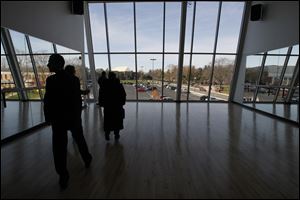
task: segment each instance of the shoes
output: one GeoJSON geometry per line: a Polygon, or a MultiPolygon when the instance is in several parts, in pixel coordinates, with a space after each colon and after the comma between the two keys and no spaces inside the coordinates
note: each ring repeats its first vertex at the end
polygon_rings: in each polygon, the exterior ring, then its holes
{"type": "Polygon", "coordinates": [[[68,185],[69,175],[70,174],[66,174],[64,175],[60,175],[59,182],[61,189],[66,189],[68,185]]]}
{"type": "Polygon", "coordinates": [[[88,168],[89,168],[92,160],[92,156],[90,154],[90,156],[87,160],[86,162],[85,160],[85,167],[88,168]]]}

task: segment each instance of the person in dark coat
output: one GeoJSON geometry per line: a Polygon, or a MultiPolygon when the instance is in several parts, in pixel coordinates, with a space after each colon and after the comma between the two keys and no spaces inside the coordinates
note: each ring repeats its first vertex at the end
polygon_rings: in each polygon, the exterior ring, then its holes
{"type": "MultiPolygon", "coordinates": [[[[73,76],[74,76],[75,79],[78,79],[79,83],[80,82],[79,78],[75,75],[76,73],[75,66],[71,65],[67,65],[64,70],[69,74],[73,76]]],[[[89,89],[83,90],[80,89],[81,96],[82,95],[87,95],[91,92],[90,91],[89,89]]]]}
{"type": "Polygon", "coordinates": [[[115,140],[118,140],[120,137],[119,132],[124,128],[123,125],[123,120],[125,117],[125,111],[123,107],[124,104],[125,106],[126,98],[126,93],[123,86],[120,82],[120,80],[116,78],[116,74],[113,72],[109,72],[109,77],[107,81],[104,85],[104,128],[106,141],[107,140],[111,139],[109,137],[111,131],[114,131],[115,136],[115,140]]]}
{"type": "Polygon", "coordinates": [[[103,95],[104,97],[103,91],[104,85],[107,80],[106,73],[104,70],[101,74],[101,75],[98,79],[99,88],[98,103],[99,106],[102,107],[104,106],[104,99],[103,95]]]}
{"type": "Polygon", "coordinates": [[[55,168],[60,178],[59,183],[62,189],[66,188],[69,180],[69,175],[66,164],[67,160],[67,146],[68,140],[67,131],[70,130],[74,139],[78,146],[79,151],[86,167],[89,167],[92,157],[88,149],[83,133],[81,122],[81,108],[80,81],[64,71],[63,69],[65,61],[63,57],[58,54],[52,54],[50,57],[47,65],[50,72],[54,72],[56,74],[49,76],[46,80],[46,90],[44,98],[44,109],[45,121],[52,126],[52,144],[55,168]]]}

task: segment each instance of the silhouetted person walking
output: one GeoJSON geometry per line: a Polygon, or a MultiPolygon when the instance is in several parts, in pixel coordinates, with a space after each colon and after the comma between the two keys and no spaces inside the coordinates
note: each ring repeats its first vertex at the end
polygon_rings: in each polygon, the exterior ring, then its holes
{"type": "Polygon", "coordinates": [[[120,138],[119,131],[123,129],[123,120],[125,116],[125,112],[123,108],[123,105],[125,105],[126,99],[126,93],[123,86],[120,82],[120,80],[116,78],[116,74],[112,72],[109,72],[109,77],[107,81],[105,82],[104,87],[104,125],[105,136],[106,140],[107,140],[111,139],[109,137],[110,131],[114,131],[116,141],[120,138]]]}
{"type": "Polygon", "coordinates": [[[104,70],[101,74],[102,75],[98,78],[99,90],[98,100],[98,104],[100,107],[104,107],[104,99],[103,95],[104,96],[103,92],[104,88],[104,85],[107,80],[106,73],[104,70]]]}
{"type": "MultiPolygon", "coordinates": [[[[77,78],[79,82],[80,84],[80,82],[79,78],[75,75],[76,73],[75,67],[72,65],[67,65],[65,68],[65,70],[68,74],[73,75],[76,80],[77,78]]],[[[89,94],[90,90],[89,89],[83,90],[80,89],[80,91],[81,95],[85,95],[89,94]]]]}
{"type": "Polygon", "coordinates": [[[78,146],[79,151],[86,167],[89,167],[92,159],[92,157],[88,150],[88,148],[83,133],[81,122],[81,105],[80,84],[78,80],[63,70],[64,64],[65,62],[63,57],[58,54],[52,54],[50,57],[47,65],[50,72],[55,72],[55,74],[48,77],[46,81],[46,90],[44,98],[44,113],[46,122],[51,124],[53,134],[52,139],[54,162],[56,171],[60,177],[59,182],[62,189],[66,188],[69,179],[69,175],[66,164],[67,156],[67,145],[68,141],[67,130],[71,131],[74,139],[78,146]]]}

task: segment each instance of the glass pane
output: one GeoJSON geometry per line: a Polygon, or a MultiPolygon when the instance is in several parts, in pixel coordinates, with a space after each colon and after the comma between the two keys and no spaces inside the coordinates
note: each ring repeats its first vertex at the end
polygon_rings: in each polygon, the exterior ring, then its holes
{"type": "Polygon", "coordinates": [[[268,51],[268,54],[287,54],[288,48],[289,47],[284,47],[286,48],[277,49],[270,51],[268,51]]]}
{"type": "Polygon", "coordinates": [[[45,87],[46,82],[46,78],[52,74],[53,73],[50,73],[48,68],[47,65],[48,61],[50,56],[48,55],[34,55],[35,64],[37,69],[38,77],[39,81],[41,85],[41,87],[45,87]]]}
{"type": "Polygon", "coordinates": [[[217,55],[215,58],[215,64],[214,68],[212,84],[211,91],[211,101],[216,101],[223,100],[227,101],[229,96],[230,86],[234,69],[234,66],[235,56],[221,55],[217,55]]]}
{"type": "Polygon", "coordinates": [[[87,39],[85,26],[84,24],[84,53],[88,53],[87,44],[87,39]]]}
{"type": "MultiPolygon", "coordinates": [[[[108,64],[108,58],[107,54],[97,54],[99,55],[94,55],[95,63],[96,77],[97,81],[98,79],[101,75],[102,71],[106,71],[108,76],[109,67],[108,64]]],[[[86,70],[88,86],[89,86],[91,90],[93,84],[90,71],[89,62],[86,64],[88,64],[87,71],[86,70]]],[[[93,98],[93,95],[92,97],[90,92],[90,98],[93,98]]],[[[88,56],[86,56],[86,60],[88,60],[88,56]]],[[[96,83],[97,85],[97,89],[98,87],[98,83],[96,83]]]]}
{"type": "MultiPolygon", "coordinates": [[[[282,86],[290,86],[290,85],[293,75],[297,60],[298,60],[298,56],[290,56],[288,64],[285,72],[284,77],[282,81],[282,86]]],[[[284,102],[286,97],[287,97],[288,91],[288,89],[286,88],[280,88],[280,90],[277,98],[277,102],[284,102]]]]}
{"type": "Polygon", "coordinates": [[[162,55],[160,54],[154,54],[156,55],[148,54],[141,54],[137,56],[138,68],[138,87],[137,85],[136,89],[138,92],[138,99],[141,100],[160,100],[162,91],[161,89],[162,71],[162,55]]]}
{"type": "MultiPolygon", "coordinates": [[[[89,60],[89,58],[87,54],[83,55],[85,56],[85,67],[90,67],[89,60]]],[[[95,54],[94,56],[96,56],[95,54]]]]}
{"type": "MultiPolygon", "coordinates": [[[[100,70],[101,71],[108,71],[109,67],[108,64],[108,58],[107,54],[96,54],[98,55],[94,55],[95,62],[95,66],[96,72],[100,70]]],[[[88,60],[88,56],[87,59],[85,60],[88,60]]]]}
{"type": "Polygon", "coordinates": [[[31,48],[32,46],[32,52],[35,53],[50,53],[48,54],[54,53],[53,46],[53,44],[47,41],[43,40],[30,36],[29,39],[30,37],[31,48]]]}
{"type": "Polygon", "coordinates": [[[165,55],[164,68],[164,90],[162,100],[167,101],[172,101],[176,100],[177,79],[178,59],[178,54],[167,54],[165,55]]]}
{"type": "Polygon", "coordinates": [[[192,60],[191,74],[190,89],[189,100],[195,100],[206,101],[208,100],[208,96],[209,84],[211,73],[211,69],[212,55],[193,55],[192,60]]]}
{"type": "Polygon", "coordinates": [[[113,52],[134,52],[134,28],[133,3],[108,3],[107,6],[107,13],[108,29],[109,35],[110,51],[113,52]],[[122,36],[120,38],[120,34],[121,32],[122,36]]]}
{"type": "Polygon", "coordinates": [[[162,52],[162,48],[163,26],[163,3],[153,3],[147,2],[145,3],[136,3],[136,25],[137,31],[136,29],[137,35],[137,51],[139,52],[143,51],[144,52],[162,52]]]}
{"type": "Polygon", "coordinates": [[[72,49],[65,47],[64,47],[60,45],[58,45],[56,44],[57,53],[81,53],[78,51],[76,51],[72,49]]]}
{"type": "Polygon", "coordinates": [[[15,49],[16,54],[29,54],[29,52],[27,44],[25,37],[25,35],[21,33],[11,30],[9,30],[13,44],[13,45],[15,49]]]}
{"type": "Polygon", "coordinates": [[[24,83],[26,88],[31,87],[36,87],[36,81],[31,61],[30,56],[17,56],[17,58],[21,72],[24,83]]]}
{"type": "Polygon", "coordinates": [[[292,49],[292,50],[291,54],[294,55],[299,55],[299,45],[294,45],[292,49]]]}
{"type": "Polygon", "coordinates": [[[8,100],[19,100],[19,94],[16,92],[5,92],[5,98],[8,100]]]}
{"type": "Polygon", "coordinates": [[[136,74],[135,71],[135,55],[133,54],[112,54],[111,57],[111,71],[114,71],[120,80],[123,85],[127,95],[126,98],[128,100],[136,100],[136,91],[134,87],[136,74]]]}
{"type": "Polygon", "coordinates": [[[260,85],[267,85],[271,86],[275,85],[279,85],[280,77],[280,76],[286,56],[267,56],[264,69],[263,75],[261,80],[260,85]]]}
{"type": "Polygon", "coordinates": [[[259,85],[264,85],[261,87],[259,87],[256,101],[263,102],[269,102],[273,101],[274,98],[277,90],[277,88],[271,86],[278,86],[280,82],[280,77],[283,67],[283,66],[286,56],[272,56],[268,55],[266,59],[264,70],[259,85]]]}
{"type": "Polygon", "coordinates": [[[262,63],[262,60],[263,56],[247,56],[246,64],[245,79],[244,90],[244,94],[243,98],[244,102],[251,102],[255,99],[253,99],[255,90],[256,90],[256,84],[258,80],[259,75],[262,63]]]}
{"type": "Polygon", "coordinates": [[[10,70],[9,66],[7,62],[6,56],[1,56],[1,89],[8,88],[15,88],[15,84],[10,70]]]}
{"type": "Polygon", "coordinates": [[[239,36],[241,24],[241,22],[243,14],[244,3],[242,2],[224,2],[223,1],[222,6],[219,31],[217,48],[217,52],[222,53],[236,53],[239,36]]]}
{"type": "Polygon", "coordinates": [[[93,47],[94,52],[107,52],[106,32],[105,26],[104,13],[104,8],[103,3],[89,3],[89,11],[90,19],[91,31],[93,47]]]}
{"type": "Polygon", "coordinates": [[[189,67],[190,59],[190,55],[187,54],[185,55],[184,56],[183,68],[182,77],[181,94],[181,100],[183,101],[187,101],[187,96],[188,92],[187,94],[188,88],[188,82],[190,71],[189,67]]]}
{"type": "Polygon", "coordinates": [[[28,99],[33,100],[40,100],[41,98],[39,92],[39,90],[37,89],[32,89],[34,90],[30,90],[26,91],[28,99]]]}
{"type": "MultiPolygon", "coordinates": [[[[293,89],[293,95],[291,101],[293,103],[299,103],[299,77],[296,81],[295,85],[297,86],[293,89]]],[[[299,120],[299,114],[298,116],[298,122],[299,120]]]]}
{"type": "Polygon", "coordinates": [[[165,51],[168,52],[178,52],[179,50],[179,41],[180,25],[181,7],[181,3],[179,2],[175,2],[177,3],[166,3],[166,11],[165,15],[166,19],[165,24],[165,51]]]}
{"type": "Polygon", "coordinates": [[[290,56],[289,60],[284,76],[282,84],[283,85],[287,86],[290,85],[290,81],[291,82],[294,71],[298,58],[298,56],[290,56]]]}
{"type": "Polygon", "coordinates": [[[194,52],[203,52],[212,53],[214,48],[215,37],[218,12],[219,4],[218,2],[197,2],[197,7],[195,23],[194,44],[194,52]]]}
{"type": "Polygon", "coordinates": [[[189,2],[187,6],[187,10],[186,23],[185,42],[185,46],[184,50],[185,52],[189,52],[191,51],[190,47],[191,49],[191,41],[192,31],[193,15],[194,4],[196,3],[192,2],[189,2]]]}
{"type": "Polygon", "coordinates": [[[5,53],[2,43],[1,41],[1,55],[4,55],[5,53]]]}

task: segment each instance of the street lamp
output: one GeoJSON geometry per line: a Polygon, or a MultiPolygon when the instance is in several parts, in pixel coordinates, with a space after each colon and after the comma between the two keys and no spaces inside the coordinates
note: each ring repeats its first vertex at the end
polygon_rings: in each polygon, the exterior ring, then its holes
{"type": "MultiPolygon", "coordinates": [[[[149,59],[152,61],[152,85],[153,85],[154,73],[154,61],[157,59],[154,58],[149,59]]],[[[152,87],[153,87],[154,86],[152,86],[152,87]]]]}

